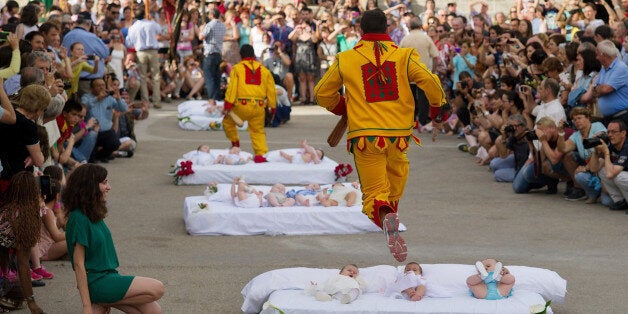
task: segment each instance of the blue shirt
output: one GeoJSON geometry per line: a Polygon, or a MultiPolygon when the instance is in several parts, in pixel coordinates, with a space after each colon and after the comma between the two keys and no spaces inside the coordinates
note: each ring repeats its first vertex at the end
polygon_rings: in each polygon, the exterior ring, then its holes
{"type": "Polygon", "coordinates": [[[612,145],[611,144],[609,148],[610,154],[610,158],[612,162],[614,165],[618,165],[623,167],[623,171],[628,171],[628,140],[625,140],[623,145],[620,151],[619,151],[612,145]]]}
{"type": "MultiPolygon", "coordinates": [[[[104,59],[109,57],[109,50],[102,40],[94,34],[80,27],[76,27],[66,34],[63,39],[62,44],[65,47],[70,51],[70,48],[73,43],[78,42],[82,43],[84,47],[84,53],[87,55],[97,55],[101,59],[101,63],[98,69],[98,72],[94,74],[87,72],[81,72],[80,78],[87,79],[102,78],[105,72],[104,59]]],[[[87,61],[90,65],[94,66],[94,61],[87,61]]]]}
{"type": "Polygon", "coordinates": [[[112,120],[113,116],[113,109],[117,110],[121,112],[126,112],[128,109],[126,102],[121,98],[117,101],[113,96],[108,96],[99,101],[96,96],[88,92],[81,97],[81,102],[88,108],[88,116],[97,119],[100,125],[100,132],[108,131],[112,128],[113,122],[112,120]]]}
{"type": "MultiPolygon", "coordinates": [[[[583,136],[580,131],[574,133],[568,138],[575,143],[577,150],[578,157],[583,161],[585,161],[589,159],[591,155],[594,148],[589,149],[585,149],[583,145],[583,136]]],[[[599,122],[595,122],[591,124],[589,134],[586,135],[586,138],[590,138],[597,134],[607,131],[606,127],[601,123],[599,122]]]]}
{"type": "Polygon", "coordinates": [[[603,96],[598,97],[598,105],[600,113],[605,117],[609,117],[621,111],[628,109],[628,66],[617,57],[608,68],[602,67],[599,73],[596,84],[601,85],[610,85],[614,90],[614,91],[603,96]]]}
{"type": "Polygon", "coordinates": [[[135,47],[136,51],[150,50],[159,48],[159,43],[157,39],[157,35],[161,33],[161,26],[156,22],[152,20],[147,20],[143,19],[135,22],[133,24],[129,29],[125,44],[129,47],[135,47]]]}

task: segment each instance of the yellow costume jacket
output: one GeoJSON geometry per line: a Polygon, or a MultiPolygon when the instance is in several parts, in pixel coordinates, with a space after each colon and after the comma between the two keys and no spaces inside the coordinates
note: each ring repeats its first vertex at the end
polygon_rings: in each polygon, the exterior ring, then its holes
{"type": "Polygon", "coordinates": [[[225,110],[231,110],[234,104],[249,104],[263,106],[265,98],[267,101],[266,106],[274,110],[276,107],[276,91],[273,77],[271,72],[260,63],[253,58],[245,58],[240,62],[233,66],[230,76],[230,80],[225,95],[224,106],[225,110]]]}
{"type": "Polygon", "coordinates": [[[353,49],[338,54],[336,59],[315,88],[316,101],[321,106],[338,115],[348,115],[348,139],[366,136],[399,137],[411,135],[414,124],[414,100],[410,87],[410,82],[414,82],[424,91],[431,106],[430,116],[435,117],[446,100],[439,78],[425,67],[415,49],[397,47],[387,34],[365,34],[353,49]],[[346,98],[340,95],[338,91],[344,83],[346,90],[346,98]]]}

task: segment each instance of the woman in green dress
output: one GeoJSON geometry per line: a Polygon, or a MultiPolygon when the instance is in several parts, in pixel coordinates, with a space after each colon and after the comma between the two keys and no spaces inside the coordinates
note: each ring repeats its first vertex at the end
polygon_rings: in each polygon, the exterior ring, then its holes
{"type": "Polygon", "coordinates": [[[83,305],[83,313],[106,313],[111,306],[126,313],[161,313],[161,308],[157,302],[164,294],[164,284],[155,279],[142,277],[120,275],[116,269],[119,264],[110,231],[103,220],[107,214],[106,199],[108,193],[111,188],[108,182],[107,170],[101,166],[90,164],[86,164],[75,169],[68,179],[62,198],[68,220],[66,227],[66,236],[69,255],[75,273],[78,289],[83,305]]]}

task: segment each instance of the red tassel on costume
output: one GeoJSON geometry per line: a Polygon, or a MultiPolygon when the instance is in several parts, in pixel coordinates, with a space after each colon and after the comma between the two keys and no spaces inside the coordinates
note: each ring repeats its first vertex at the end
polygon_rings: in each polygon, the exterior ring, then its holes
{"type": "Polygon", "coordinates": [[[265,157],[260,155],[256,155],[255,157],[254,155],[254,162],[257,163],[261,163],[268,162],[268,161],[265,157]]]}

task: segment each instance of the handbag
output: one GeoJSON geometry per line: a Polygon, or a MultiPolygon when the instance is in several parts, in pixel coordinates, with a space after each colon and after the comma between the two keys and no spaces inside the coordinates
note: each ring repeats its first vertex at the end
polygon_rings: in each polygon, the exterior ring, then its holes
{"type": "Polygon", "coordinates": [[[587,89],[591,82],[593,71],[592,73],[588,75],[588,77],[584,79],[585,81],[580,84],[579,85],[576,89],[572,89],[569,94],[567,102],[568,106],[572,108],[577,106],[580,104],[579,102],[583,94],[584,95],[587,91],[587,89]]]}

